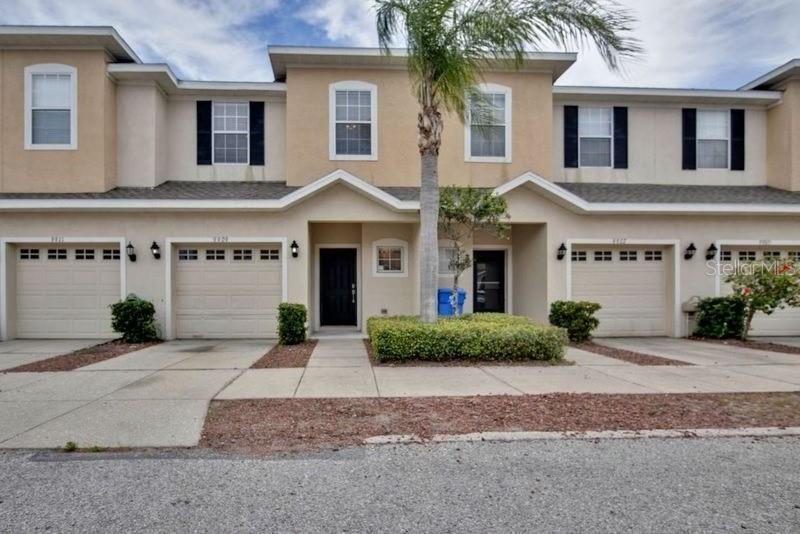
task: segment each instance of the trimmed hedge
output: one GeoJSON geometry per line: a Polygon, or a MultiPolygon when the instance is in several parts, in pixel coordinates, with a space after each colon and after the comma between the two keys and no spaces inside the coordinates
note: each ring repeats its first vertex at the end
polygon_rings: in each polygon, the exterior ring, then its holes
{"type": "Polygon", "coordinates": [[[301,343],[306,340],[306,332],[307,310],[304,304],[288,303],[281,303],[278,308],[278,331],[279,343],[282,345],[292,345],[301,343]]]}
{"type": "Polygon", "coordinates": [[[601,309],[601,305],[597,303],[586,301],[574,301],[560,300],[552,303],[549,316],[549,320],[552,325],[561,327],[567,330],[570,341],[575,342],[584,342],[591,338],[591,334],[599,324],[599,320],[593,315],[601,309]]]}
{"type": "Polygon", "coordinates": [[[694,334],[700,337],[714,338],[719,339],[738,338],[742,336],[745,328],[746,316],[746,305],[745,300],[736,295],[703,299],[698,303],[695,330],[694,334]]]}
{"type": "Polygon", "coordinates": [[[458,318],[446,318],[432,324],[422,323],[417,316],[373,317],[368,320],[367,329],[375,357],[382,362],[409,360],[414,359],[436,361],[459,359],[481,361],[516,360],[558,360],[563,358],[567,339],[566,332],[560,328],[538,325],[526,317],[487,313],[468,315],[458,318]]]}
{"type": "Polygon", "coordinates": [[[123,300],[110,305],[112,321],[112,327],[115,332],[121,333],[125,342],[130,343],[141,343],[160,339],[155,322],[155,308],[151,302],[140,298],[132,293],[123,300]]]}

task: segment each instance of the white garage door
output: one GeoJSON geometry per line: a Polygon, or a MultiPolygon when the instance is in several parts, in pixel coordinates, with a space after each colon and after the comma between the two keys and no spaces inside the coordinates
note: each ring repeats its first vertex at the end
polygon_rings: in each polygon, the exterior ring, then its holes
{"type": "Polygon", "coordinates": [[[282,298],[282,258],[279,244],[249,245],[215,245],[206,246],[194,245],[177,245],[172,253],[176,267],[174,289],[176,336],[180,338],[256,338],[275,337],[277,329],[277,308],[282,298]]]}
{"type": "Polygon", "coordinates": [[[109,305],[120,300],[120,252],[118,244],[55,245],[23,244],[16,248],[16,335],[21,338],[92,338],[115,337],[111,325],[109,305]]]}
{"type": "MultiPolygon", "coordinates": [[[[750,335],[755,336],[795,336],[800,335],[800,308],[786,308],[776,311],[770,315],[759,313],[753,318],[750,335]]],[[[737,248],[729,247],[723,247],[720,258],[722,263],[757,261],[770,257],[789,258],[796,260],[800,259],[800,249],[790,249],[778,247],[767,248],[761,247],[741,247],[737,248]]],[[[731,292],[730,286],[724,282],[723,276],[722,285],[722,293],[727,294],[731,292]]]]}
{"type": "Polygon", "coordinates": [[[603,307],[597,314],[600,324],[594,335],[599,336],[667,336],[668,299],[667,294],[667,255],[665,250],[658,248],[627,248],[599,247],[587,248],[575,247],[572,253],[572,300],[585,300],[599,303],[603,307]]]}

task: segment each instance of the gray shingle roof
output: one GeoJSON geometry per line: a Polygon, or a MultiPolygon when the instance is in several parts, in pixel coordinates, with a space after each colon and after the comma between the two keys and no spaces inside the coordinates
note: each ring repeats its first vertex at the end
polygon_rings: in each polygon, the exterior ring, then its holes
{"type": "Polygon", "coordinates": [[[596,203],[691,203],[716,204],[800,204],[800,192],[791,192],[766,186],[716,186],[694,185],[670,185],[603,183],[556,183],[561,187],[589,202],[596,203]]]}
{"type": "MultiPolygon", "coordinates": [[[[715,204],[760,204],[795,205],[800,204],[800,192],[791,192],[765,186],[718,186],[587,183],[562,183],[556,184],[591,203],[692,203],[715,204]]],[[[168,181],[154,188],[119,187],[103,193],[0,193],[0,199],[92,199],[187,200],[269,200],[279,199],[297,190],[298,186],[288,186],[285,182],[183,181],[168,181]]],[[[419,187],[382,187],[384,191],[402,201],[414,201],[419,199],[419,187]]]]}
{"type": "Polygon", "coordinates": [[[279,199],[298,189],[296,186],[287,186],[285,182],[255,181],[251,182],[211,181],[167,181],[154,188],[143,188],[119,187],[103,193],[0,193],[0,199],[120,199],[185,200],[236,200],[279,199]]]}

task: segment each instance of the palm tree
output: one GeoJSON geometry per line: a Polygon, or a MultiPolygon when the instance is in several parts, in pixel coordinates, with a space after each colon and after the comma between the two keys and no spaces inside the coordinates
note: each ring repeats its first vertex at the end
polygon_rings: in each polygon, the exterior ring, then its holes
{"type": "Polygon", "coordinates": [[[463,122],[468,117],[470,102],[481,98],[474,88],[482,80],[484,71],[504,63],[519,69],[525,59],[527,46],[539,50],[544,43],[567,47],[588,41],[594,43],[610,69],[618,69],[620,59],[637,55],[640,50],[636,41],[627,36],[635,19],[625,10],[602,0],[376,0],[377,30],[381,51],[391,55],[391,46],[397,39],[405,41],[408,68],[413,90],[419,105],[417,142],[421,159],[420,221],[421,226],[420,261],[421,320],[433,323],[437,318],[436,297],[438,262],[438,246],[437,225],[439,205],[438,178],[438,158],[443,132],[443,111],[456,114],[463,122]]]}

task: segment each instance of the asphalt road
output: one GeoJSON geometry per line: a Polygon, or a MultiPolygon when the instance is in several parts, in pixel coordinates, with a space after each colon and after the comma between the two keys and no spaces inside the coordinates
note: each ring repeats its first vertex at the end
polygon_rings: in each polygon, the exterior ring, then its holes
{"type": "Polygon", "coordinates": [[[0,452],[0,531],[17,533],[44,530],[59,532],[120,532],[143,531],[184,532],[320,532],[524,532],[628,532],[800,532],[800,438],[764,439],[690,439],[586,442],[575,441],[376,447],[267,460],[225,456],[202,452],[81,456],[49,453],[0,452]]]}

